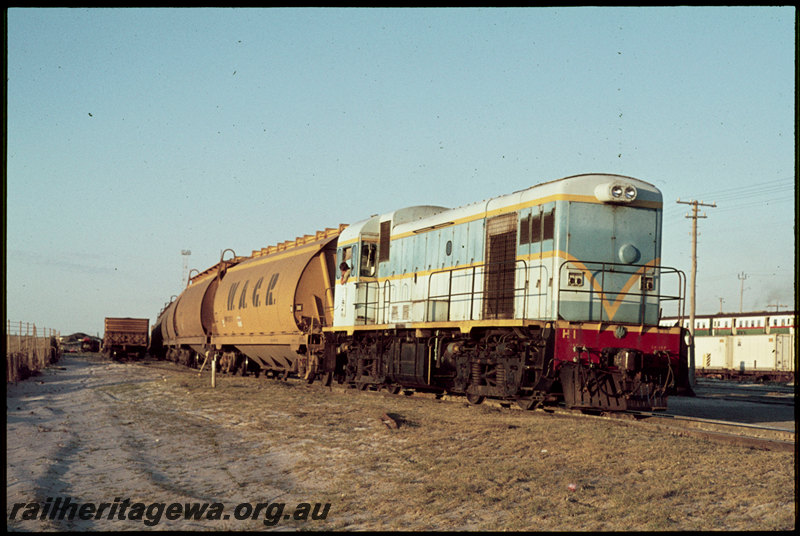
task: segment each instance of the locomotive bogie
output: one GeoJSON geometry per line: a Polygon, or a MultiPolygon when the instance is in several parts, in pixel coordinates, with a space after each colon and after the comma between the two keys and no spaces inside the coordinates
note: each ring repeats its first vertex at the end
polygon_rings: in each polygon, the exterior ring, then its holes
{"type": "Polygon", "coordinates": [[[530,397],[546,367],[545,346],[546,342],[537,326],[528,330],[504,329],[476,330],[465,335],[458,329],[358,331],[339,340],[338,353],[340,359],[339,380],[360,387],[385,387],[391,391],[394,386],[423,391],[471,395],[475,398],[491,397],[508,400],[530,397]]]}
{"type": "Polygon", "coordinates": [[[556,367],[559,371],[566,405],[570,407],[609,410],[665,410],[667,395],[674,391],[674,385],[687,385],[686,368],[687,347],[684,330],[680,328],[660,328],[656,326],[632,325],[574,324],[561,324],[556,330],[555,345],[556,367]]]}

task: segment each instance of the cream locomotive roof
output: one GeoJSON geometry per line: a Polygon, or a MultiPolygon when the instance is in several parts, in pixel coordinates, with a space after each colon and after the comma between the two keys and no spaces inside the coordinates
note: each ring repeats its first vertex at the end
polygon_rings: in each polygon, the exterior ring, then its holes
{"type": "MultiPolygon", "coordinates": [[[[452,209],[438,212],[429,216],[407,223],[394,222],[392,236],[433,229],[475,217],[477,215],[489,215],[515,209],[514,207],[522,208],[560,199],[600,202],[596,197],[595,190],[600,185],[615,183],[634,186],[637,190],[636,200],[629,205],[634,206],[647,206],[660,209],[662,201],[661,192],[653,185],[644,181],[630,177],[612,174],[582,174],[568,177],[535,185],[526,189],[452,209]]],[[[389,218],[381,217],[382,221],[389,218]]]]}
{"type": "Polygon", "coordinates": [[[352,224],[346,227],[341,233],[339,237],[339,242],[340,246],[356,242],[361,237],[367,237],[371,236],[378,237],[380,226],[380,222],[391,220],[393,226],[410,222],[415,222],[439,213],[450,211],[447,207],[426,205],[408,207],[368,218],[352,224]]]}

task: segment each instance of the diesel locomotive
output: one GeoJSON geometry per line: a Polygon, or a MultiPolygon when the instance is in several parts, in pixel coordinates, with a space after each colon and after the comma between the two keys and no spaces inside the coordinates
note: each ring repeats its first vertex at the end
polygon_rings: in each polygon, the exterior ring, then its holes
{"type": "Polygon", "coordinates": [[[627,176],[584,173],[457,208],[424,205],[403,208],[255,251],[250,256],[223,255],[219,263],[191,277],[185,290],[165,306],[153,328],[152,353],[187,365],[216,357],[223,371],[287,376],[295,373],[309,381],[340,382],[359,388],[462,394],[475,405],[488,397],[513,402],[525,409],[557,404],[588,411],[665,410],[668,394],[688,388],[689,333],[683,326],[659,326],[663,305],[672,302],[682,317],[685,291],[684,273],[661,265],[662,195],[654,185],[627,176]]]}

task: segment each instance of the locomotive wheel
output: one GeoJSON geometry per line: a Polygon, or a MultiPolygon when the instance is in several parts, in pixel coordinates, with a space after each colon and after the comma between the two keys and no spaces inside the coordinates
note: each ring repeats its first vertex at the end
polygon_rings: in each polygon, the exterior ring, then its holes
{"type": "Polygon", "coordinates": [[[480,395],[466,394],[466,398],[469,404],[474,405],[480,405],[485,399],[485,397],[480,395]]]}

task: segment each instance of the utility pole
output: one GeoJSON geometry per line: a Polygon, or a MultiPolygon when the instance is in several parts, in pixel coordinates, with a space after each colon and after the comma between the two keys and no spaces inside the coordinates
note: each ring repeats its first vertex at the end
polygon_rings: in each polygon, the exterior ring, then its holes
{"type": "Polygon", "coordinates": [[[724,298],[720,297],[719,298],[720,304],[720,308],[719,313],[721,314],[723,311],[723,306],[724,298]]]}
{"type": "Polygon", "coordinates": [[[682,201],[678,198],[677,203],[690,205],[692,208],[691,216],[687,213],[686,217],[692,219],[692,236],[691,257],[692,261],[691,272],[691,284],[689,330],[692,337],[692,346],[690,350],[689,361],[689,380],[691,388],[695,388],[695,365],[694,342],[696,302],[697,242],[697,220],[700,218],[707,218],[705,214],[699,215],[699,206],[716,208],[716,203],[706,204],[701,201],[692,200],[690,201],[682,201]]]}
{"type": "Polygon", "coordinates": [[[747,278],[747,274],[743,272],[737,276],[741,282],[740,287],[740,311],[738,312],[742,313],[743,311],[743,300],[744,282],[747,278]]]}
{"type": "Polygon", "coordinates": [[[766,307],[775,307],[775,311],[776,313],[779,312],[779,308],[784,307],[788,307],[788,305],[786,305],[777,303],[775,304],[770,304],[766,307]]]}

